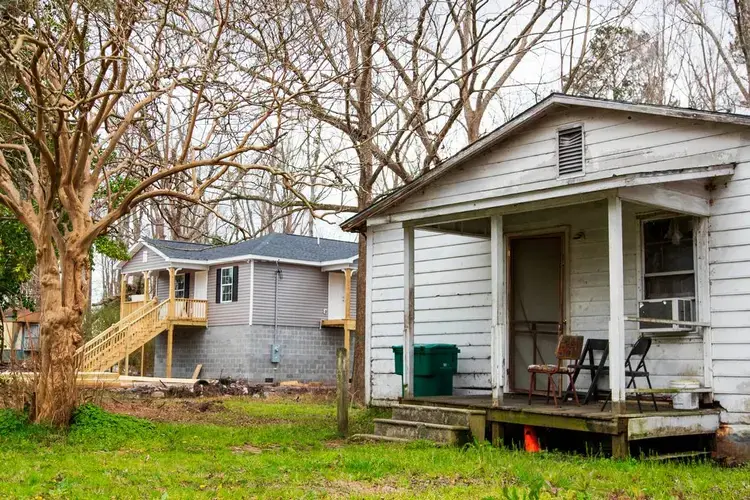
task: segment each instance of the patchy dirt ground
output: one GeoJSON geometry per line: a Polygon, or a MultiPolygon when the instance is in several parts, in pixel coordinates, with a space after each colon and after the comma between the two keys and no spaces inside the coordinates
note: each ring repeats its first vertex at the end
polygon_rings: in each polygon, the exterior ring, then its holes
{"type": "Polygon", "coordinates": [[[293,402],[302,404],[317,403],[330,403],[333,399],[332,395],[323,393],[307,394],[267,393],[263,396],[230,396],[187,398],[157,398],[120,392],[107,392],[99,395],[97,403],[108,411],[161,422],[202,423],[206,424],[227,425],[277,424],[290,423],[298,420],[291,416],[277,415],[267,415],[259,416],[249,414],[242,409],[242,404],[260,400],[266,402],[293,402]]]}

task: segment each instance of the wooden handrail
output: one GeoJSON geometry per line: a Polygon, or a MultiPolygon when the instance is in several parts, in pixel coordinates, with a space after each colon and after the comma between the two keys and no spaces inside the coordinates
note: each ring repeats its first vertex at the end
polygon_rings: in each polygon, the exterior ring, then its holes
{"type": "Polygon", "coordinates": [[[161,329],[161,321],[158,316],[158,312],[162,304],[153,302],[151,306],[141,308],[104,331],[76,350],[76,364],[79,370],[86,371],[104,369],[127,355],[129,347],[137,347],[141,341],[144,343],[152,337],[157,329],[161,329]]]}
{"type": "Polygon", "coordinates": [[[156,299],[149,301],[108,328],[76,350],[75,358],[78,369],[82,371],[104,370],[116,363],[166,329],[172,321],[187,320],[200,322],[207,320],[207,300],[201,299],[168,299],[158,303],[156,299]],[[170,311],[173,307],[174,313],[170,318],[170,311]]]}

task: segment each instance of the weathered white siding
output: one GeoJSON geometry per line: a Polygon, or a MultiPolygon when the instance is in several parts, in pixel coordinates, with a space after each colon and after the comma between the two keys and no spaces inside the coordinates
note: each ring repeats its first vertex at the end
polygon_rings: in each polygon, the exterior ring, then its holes
{"type": "Polygon", "coordinates": [[[750,148],[743,148],[742,161],[737,165],[735,173],[731,178],[717,182],[712,194],[711,216],[709,220],[709,268],[711,288],[711,318],[713,342],[713,368],[715,397],[726,411],[721,417],[724,422],[736,424],[750,424],[750,148]]]}
{"type": "Polygon", "coordinates": [[[148,248],[143,247],[133,255],[131,259],[124,264],[122,268],[122,272],[127,274],[146,271],[155,269],[159,269],[167,267],[166,261],[154,251],[148,248]],[[147,256],[147,262],[143,261],[144,252],[147,256]]]}
{"type": "Polygon", "coordinates": [[[392,210],[393,213],[489,199],[520,193],[607,178],[616,175],[665,171],[689,167],[708,166],[732,162],[737,159],[738,148],[743,142],[743,130],[736,126],[609,111],[579,110],[556,113],[500,144],[488,152],[468,161],[392,210]],[[585,175],[558,179],[556,163],[556,132],[559,127],[582,122],[585,133],[585,175]]]}
{"type": "MultiPolygon", "coordinates": [[[[456,394],[483,392],[489,388],[489,356],[491,307],[490,270],[490,248],[489,239],[417,230],[415,236],[415,343],[449,343],[458,345],[461,351],[459,355],[459,374],[453,379],[456,394]]],[[[402,229],[396,225],[374,227],[371,286],[372,291],[371,316],[371,397],[375,400],[394,400],[400,395],[401,379],[395,374],[392,345],[403,345],[403,250],[402,229]]]]}
{"type": "MultiPolygon", "coordinates": [[[[415,234],[415,343],[443,342],[457,344],[461,350],[459,357],[459,375],[454,378],[455,394],[488,393],[490,388],[489,357],[491,306],[490,271],[490,244],[488,239],[418,230],[415,234]]],[[[607,214],[606,201],[560,208],[515,214],[504,217],[504,231],[509,234],[548,229],[554,233],[567,226],[570,237],[568,248],[568,302],[569,332],[589,338],[607,338],[609,317],[607,214]]],[[[371,393],[373,400],[394,400],[400,395],[400,376],[394,375],[392,345],[403,345],[403,256],[402,229],[396,225],[374,227],[372,286],[371,371],[371,393]]],[[[703,359],[702,340],[693,336],[653,336],[653,344],[647,360],[654,387],[667,387],[674,378],[703,378],[703,359]]],[[[639,228],[637,213],[644,208],[625,202],[623,223],[625,300],[625,314],[637,316],[636,246],[639,228]]],[[[638,338],[636,323],[626,322],[626,352],[638,338]]],[[[588,374],[582,374],[577,385],[585,389],[589,384],[588,374]]]]}

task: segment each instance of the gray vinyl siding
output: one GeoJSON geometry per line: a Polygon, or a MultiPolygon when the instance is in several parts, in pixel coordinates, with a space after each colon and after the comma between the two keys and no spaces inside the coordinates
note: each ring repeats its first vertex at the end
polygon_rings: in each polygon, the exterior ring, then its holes
{"type": "Polygon", "coordinates": [[[245,262],[226,263],[219,266],[211,266],[208,272],[208,289],[207,293],[208,303],[208,326],[243,325],[249,325],[249,313],[251,286],[251,267],[249,263],[245,262]],[[238,266],[238,300],[235,302],[221,303],[217,303],[216,298],[216,273],[218,268],[238,266]]]}
{"type": "Polygon", "coordinates": [[[152,250],[145,247],[143,247],[128,261],[122,266],[122,272],[127,274],[152,270],[167,267],[166,261],[152,250]],[[147,262],[143,262],[143,252],[147,252],[147,262]]]}
{"type": "MultiPolygon", "coordinates": [[[[283,264],[279,264],[282,274],[279,281],[278,300],[278,325],[283,326],[301,326],[319,327],[321,322],[325,317],[324,311],[328,305],[328,274],[323,272],[318,267],[283,264]]],[[[255,261],[255,290],[253,304],[253,323],[263,325],[274,325],[274,275],[276,271],[276,263],[255,261]]]]}
{"type": "MultiPolygon", "coordinates": [[[[169,271],[159,271],[157,278],[157,284],[156,295],[160,302],[169,298],[169,271]]],[[[194,272],[186,272],[190,275],[189,282],[188,298],[194,298],[194,293],[195,281],[194,272]]]]}

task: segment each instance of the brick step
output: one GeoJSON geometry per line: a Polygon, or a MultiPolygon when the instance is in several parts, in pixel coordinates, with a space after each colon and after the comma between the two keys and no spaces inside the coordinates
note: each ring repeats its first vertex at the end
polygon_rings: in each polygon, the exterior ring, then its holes
{"type": "Polygon", "coordinates": [[[419,422],[391,419],[375,419],[375,435],[393,438],[399,438],[409,440],[417,440],[422,439],[442,443],[457,445],[461,445],[471,441],[471,432],[468,426],[461,426],[419,422]]]}

